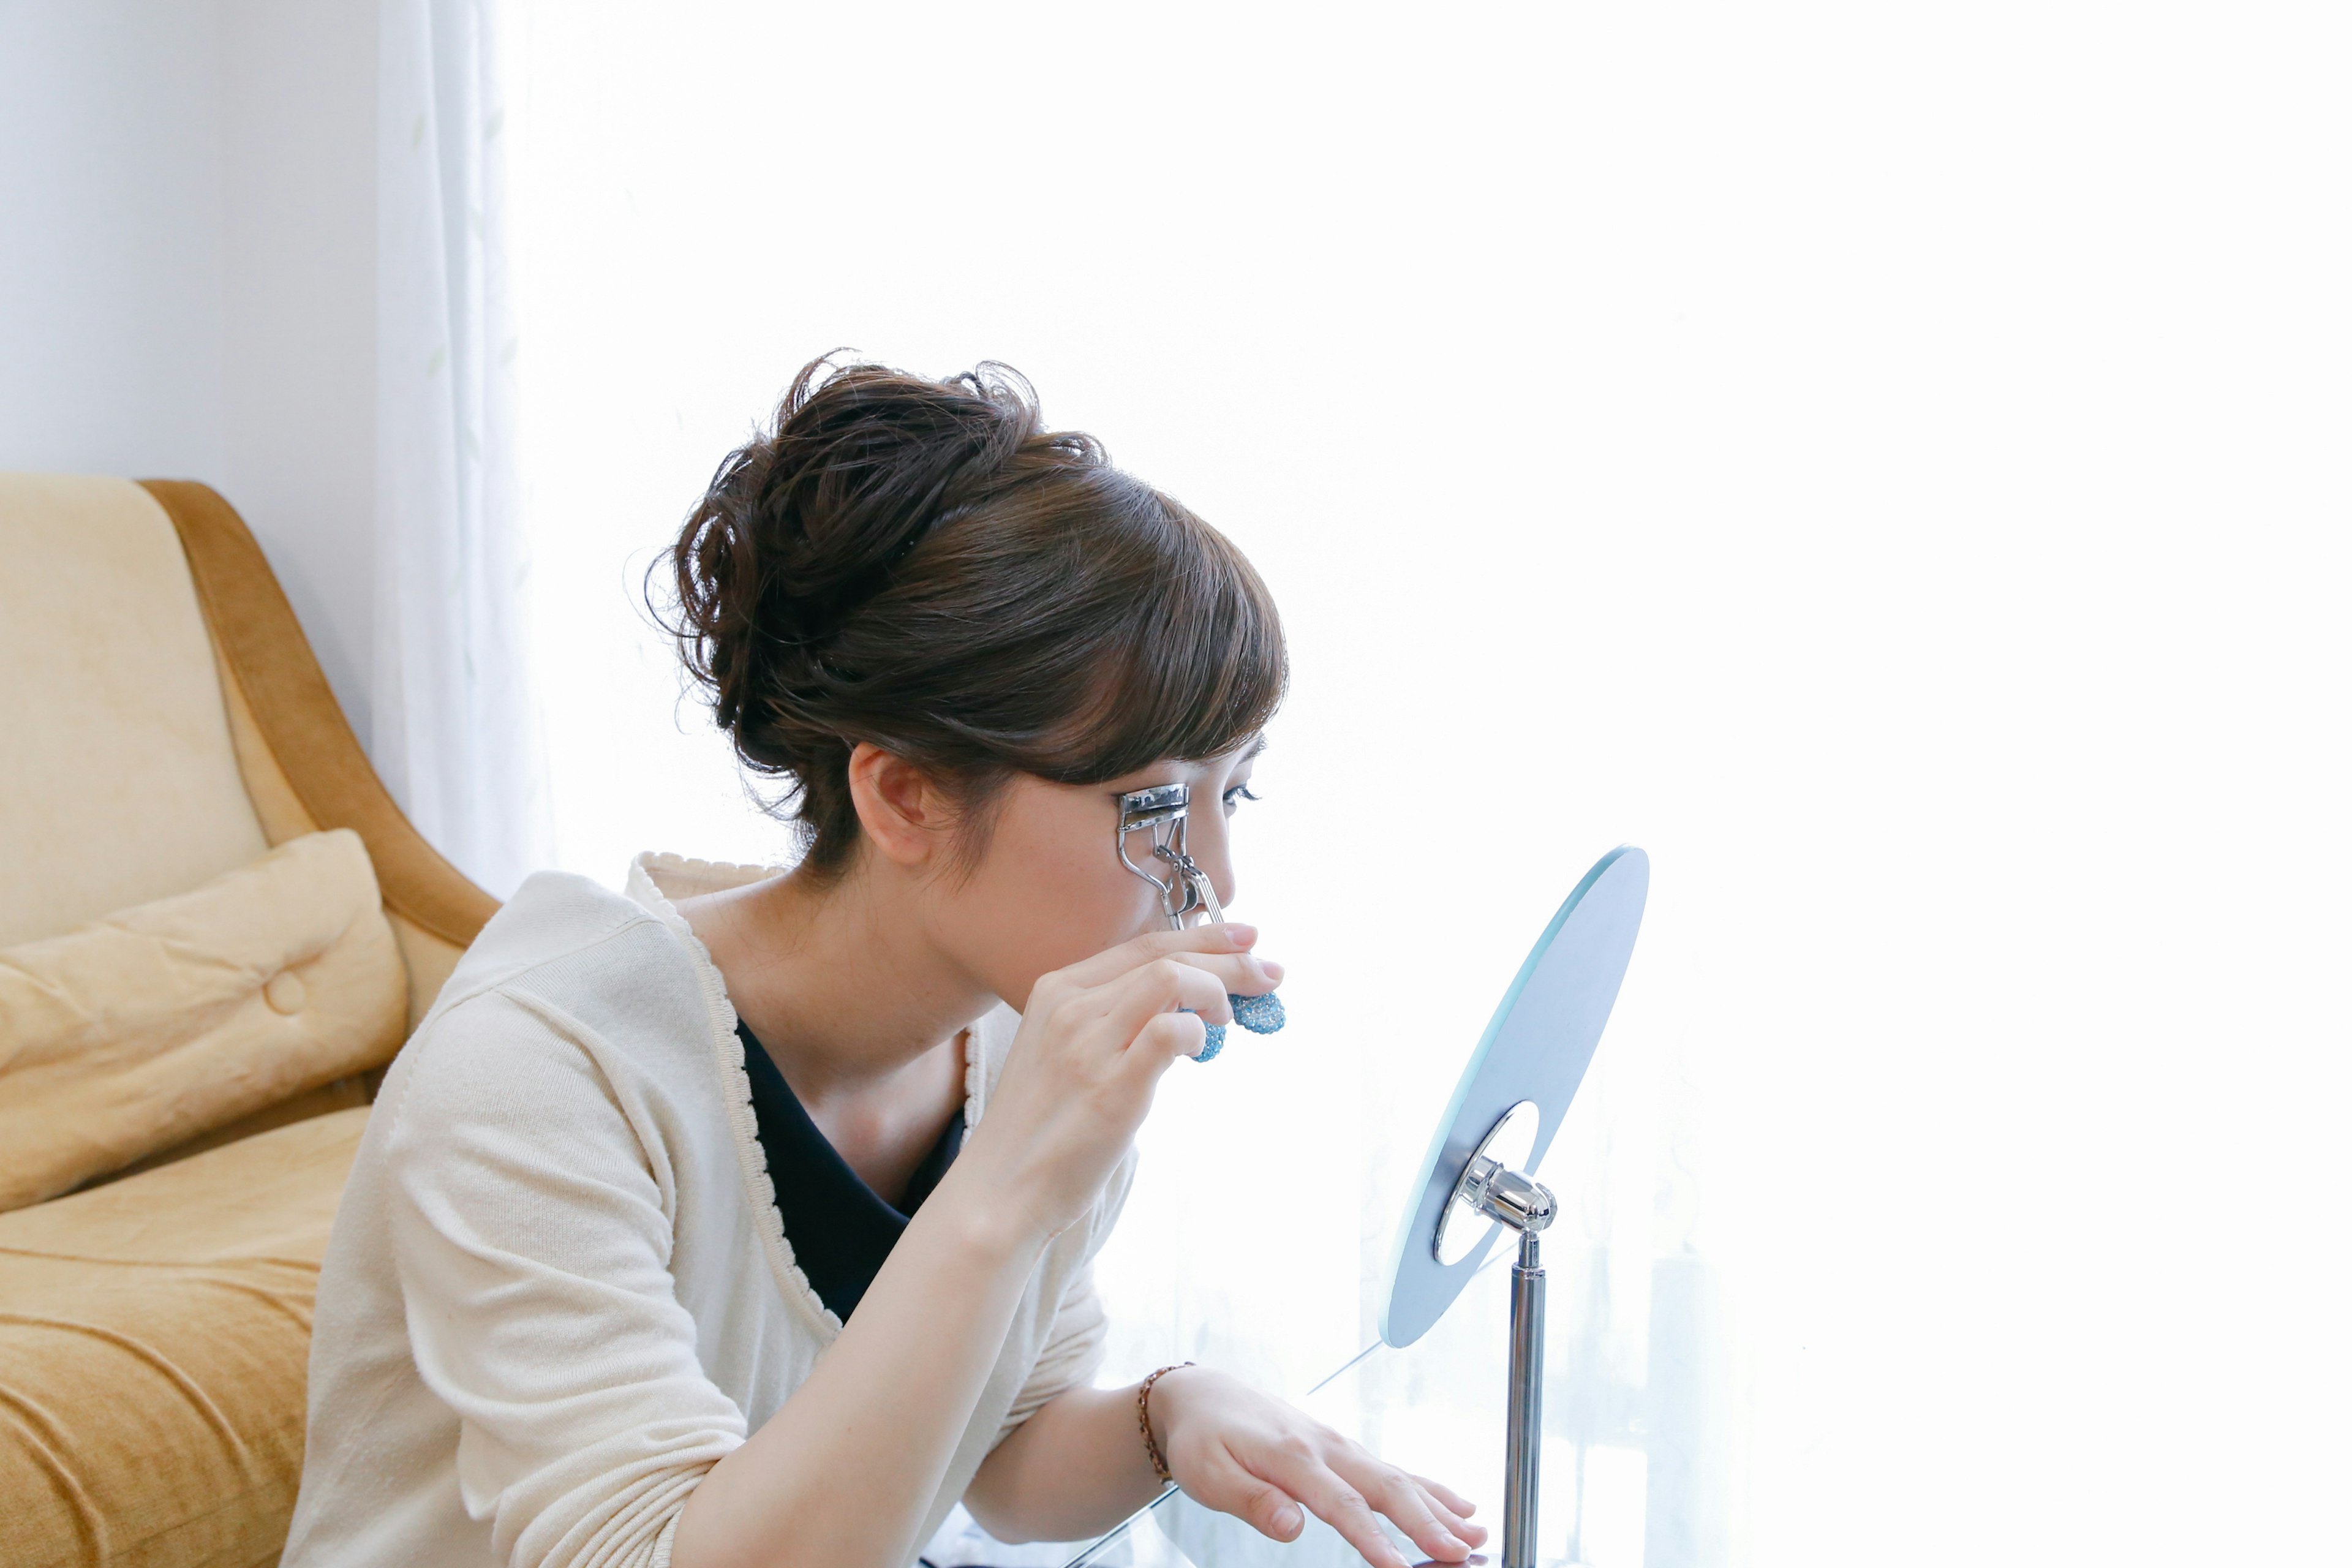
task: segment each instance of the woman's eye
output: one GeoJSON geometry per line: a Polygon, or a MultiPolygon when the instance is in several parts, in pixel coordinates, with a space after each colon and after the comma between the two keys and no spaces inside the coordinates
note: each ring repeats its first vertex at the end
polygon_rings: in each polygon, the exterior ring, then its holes
{"type": "Polygon", "coordinates": [[[1224,793],[1223,798],[1225,808],[1230,814],[1242,800],[1255,801],[1261,799],[1245,784],[1234,785],[1224,793]]]}

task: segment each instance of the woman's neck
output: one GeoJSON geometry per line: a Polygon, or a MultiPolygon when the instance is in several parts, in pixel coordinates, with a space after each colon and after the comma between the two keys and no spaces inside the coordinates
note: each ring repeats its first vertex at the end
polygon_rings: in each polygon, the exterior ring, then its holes
{"type": "Polygon", "coordinates": [[[740,1016],[769,1051],[801,1100],[823,1124],[827,1110],[879,1097],[895,1100],[899,1086],[930,1099],[921,1087],[939,1075],[937,1053],[997,1000],[929,940],[914,900],[897,896],[896,879],[869,877],[855,867],[837,879],[824,882],[800,872],[679,902],[677,908],[709,952],[740,1016]]]}

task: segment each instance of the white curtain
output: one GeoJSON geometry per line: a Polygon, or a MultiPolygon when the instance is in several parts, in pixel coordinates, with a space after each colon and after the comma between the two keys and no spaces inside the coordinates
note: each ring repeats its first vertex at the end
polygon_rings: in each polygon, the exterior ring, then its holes
{"type": "MultiPolygon", "coordinates": [[[[1144,1174],[1099,1275],[1114,1319],[1108,1379],[1190,1357],[1240,1370],[1500,1510],[1505,1269],[1490,1269],[1423,1343],[1366,1356],[1406,1184],[1471,1043],[1533,936],[1594,856],[1635,837],[1659,859],[1659,907],[1591,1084],[1546,1173],[1570,1198],[1552,1237],[1545,1554],[1616,1568],[1704,1568],[1729,1561],[1731,1354],[1698,1209],[1701,1133],[1684,1028],[1694,856],[1640,799],[1589,692],[1628,614],[1580,584],[1561,592],[1596,613],[1563,623],[1543,584],[1591,570],[1543,480],[1551,406],[1490,349],[1465,355],[1444,322],[1548,363],[1567,353],[1542,298],[1553,214],[1508,204],[1559,150],[1538,98],[1470,89],[1484,37],[1440,28],[1424,60],[1448,86],[1391,118],[1390,91],[1414,75],[1409,40],[1356,37],[1353,73],[1288,75],[1320,47],[1305,21],[1247,23],[1238,54],[1211,27],[1163,53],[1148,21],[1096,16],[1085,35],[1013,37],[937,12],[919,37],[843,14],[716,4],[648,13],[572,1],[529,6],[518,83],[518,264],[530,359],[523,411],[562,863],[610,880],[639,847],[741,860],[776,858],[785,835],[757,816],[635,601],[644,564],[803,359],[841,342],[934,374],[1002,356],[1035,378],[1051,421],[1084,428],[1236,537],[1269,577],[1291,630],[1298,680],[1240,825],[1241,904],[1294,973],[1283,1036],[1237,1036],[1219,1063],[1171,1075],[1144,1135],[1144,1174]],[[1407,867],[1381,887],[1322,830],[1332,799],[1407,867]],[[991,79],[990,137],[945,136],[927,105],[959,104],[974,70],[991,79]],[[1494,287],[1465,307],[1449,272],[1480,244],[1522,246],[1476,261],[1494,287]],[[1479,760],[1477,736],[1515,735],[1507,767],[1479,760]],[[1290,166],[1309,143],[1331,150],[1310,179],[1290,166]],[[1438,164],[1509,148],[1464,178],[1438,164]],[[1552,777],[1581,782],[1572,810],[1552,777]]],[[[1050,1562],[978,1542],[972,1562],[1050,1562]]]]}
{"type": "Polygon", "coordinates": [[[1238,541],[1284,606],[1297,679],[1236,830],[1242,916],[1289,967],[1289,1029],[1169,1075],[1145,1133],[1142,1183],[1099,1273],[1114,1315],[1111,1377],[1192,1355],[1248,1372],[1499,1510],[1504,1274],[1490,1271],[1425,1341],[1316,1385],[1370,1342],[1390,1243],[1433,1118],[1528,942],[1584,868],[1618,840],[1643,844],[1656,869],[1648,922],[1593,1077],[1541,1173],[1566,1205],[1553,1233],[1542,1559],[1604,1567],[2315,1560],[2339,1550],[2344,1432],[2352,1036],[2342,984],[2352,862],[2347,700],[2352,312],[2346,23],[2298,6],[1887,5],[908,9],[543,0],[532,11],[517,241],[530,362],[521,405],[562,863],[611,881],[639,847],[748,860],[779,851],[633,600],[644,564],[803,359],[840,345],[934,374],[1002,357],[1034,378],[1053,423],[1086,429],[1238,541]]]}
{"type": "Polygon", "coordinates": [[[504,120],[492,9],[486,0],[381,0],[378,145],[379,196],[376,577],[373,759],[394,795],[425,836],[491,893],[502,897],[550,854],[543,752],[527,655],[526,561],[517,489],[515,369],[518,348],[508,277],[504,120]]]}

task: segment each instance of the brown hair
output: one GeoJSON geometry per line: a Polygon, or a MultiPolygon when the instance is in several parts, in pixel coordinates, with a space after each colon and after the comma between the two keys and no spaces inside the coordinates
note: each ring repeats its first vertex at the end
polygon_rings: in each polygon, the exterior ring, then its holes
{"type": "Polygon", "coordinates": [[[1013,371],[992,363],[941,382],[826,355],[802,369],[766,430],[725,458],[674,545],[654,567],[675,573],[675,615],[664,620],[747,767],[790,783],[772,809],[798,819],[812,869],[833,874],[845,866],[859,835],[846,773],[853,747],[864,741],[926,769],[976,814],[1015,773],[1071,784],[1102,783],[1162,758],[1198,761],[1223,753],[1260,730],[1281,699],[1288,669],[1277,614],[1264,585],[1239,550],[1178,502],[1114,468],[1092,437],[1045,430],[1034,390],[1013,371]]]}

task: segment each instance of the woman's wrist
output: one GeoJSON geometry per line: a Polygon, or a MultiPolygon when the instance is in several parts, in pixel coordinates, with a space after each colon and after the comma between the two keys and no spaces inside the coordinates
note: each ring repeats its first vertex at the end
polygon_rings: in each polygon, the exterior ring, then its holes
{"type": "Polygon", "coordinates": [[[1164,1485],[1172,1481],[1173,1478],[1152,1419],[1151,1397],[1156,1388],[1168,1375],[1196,1364],[1189,1361],[1161,1367],[1144,1378],[1134,1396],[1137,1423],[1144,1448],[1156,1479],[1164,1485]]]}
{"type": "Polygon", "coordinates": [[[1148,1396],[1139,1394],[1145,1436],[1162,1457],[1169,1455],[1174,1433],[1182,1421],[1187,1395],[1194,1395],[1219,1375],[1212,1370],[1189,1362],[1166,1368],[1155,1374],[1148,1396]]]}
{"type": "Polygon", "coordinates": [[[918,1211],[918,1220],[933,1214],[963,1244],[991,1260],[1021,1263],[1030,1267],[1055,1233],[1024,1213],[1023,1205],[1004,1201],[1001,1191],[977,1165],[968,1168],[960,1159],[918,1211]]]}
{"type": "Polygon", "coordinates": [[[1041,1171],[1007,1126],[991,1127],[984,1119],[968,1136],[965,1144],[926,1206],[954,1187],[958,1205],[976,1211],[974,1224],[1015,1247],[1044,1247],[1084,1215],[1083,1204],[1074,1213],[1055,1198],[1050,1173],[1041,1171]]]}

